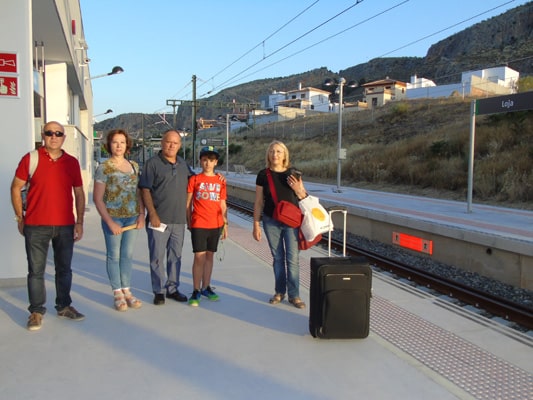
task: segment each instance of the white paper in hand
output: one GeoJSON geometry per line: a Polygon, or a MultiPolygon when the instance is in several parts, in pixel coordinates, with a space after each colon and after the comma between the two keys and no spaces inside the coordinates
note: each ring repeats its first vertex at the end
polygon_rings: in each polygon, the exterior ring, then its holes
{"type": "Polygon", "coordinates": [[[164,232],[167,226],[166,224],[162,223],[161,222],[159,227],[153,227],[151,223],[149,223],[148,226],[151,229],[158,230],[156,231],[164,232]]]}

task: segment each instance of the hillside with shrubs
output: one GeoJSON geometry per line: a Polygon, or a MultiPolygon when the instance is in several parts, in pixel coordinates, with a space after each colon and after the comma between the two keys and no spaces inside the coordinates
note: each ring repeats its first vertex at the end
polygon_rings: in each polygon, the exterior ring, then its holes
{"type": "MultiPolygon", "coordinates": [[[[342,162],[342,185],[460,200],[466,200],[467,187],[471,99],[449,98],[445,99],[393,102],[379,109],[344,113],[342,147],[347,149],[347,159],[342,162]]],[[[533,111],[477,117],[474,172],[474,201],[528,209],[533,209],[533,111]]],[[[325,114],[290,121],[244,129],[232,135],[229,148],[229,165],[242,164],[253,173],[264,167],[266,146],[274,139],[282,140],[290,149],[292,163],[303,171],[305,180],[336,184],[338,116],[334,114],[325,114]]]]}

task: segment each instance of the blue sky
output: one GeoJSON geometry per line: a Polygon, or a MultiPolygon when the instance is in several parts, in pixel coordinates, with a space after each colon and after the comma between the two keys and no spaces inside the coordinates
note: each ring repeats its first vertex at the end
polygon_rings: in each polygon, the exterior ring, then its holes
{"type": "Polygon", "coordinates": [[[380,57],[425,56],[431,45],[455,33],[529,1],[523,0],[358,0],[270,0],[266,1],[246,0],[80,0],[85,37],[89,47],[90,73],[94,76],[109,72],[116,64],[125,70],[122,74],[92,80],[95,116],[111,108],[115,113],[96,118],[100,120],[130,112],[172,112],[172,108],[166,106],[166,99],[192,99],[191,77],[197,75],[197,98],[206,97],[223,89],[258,79],[286,76],[324,67],[334,72],[380,57]]]}

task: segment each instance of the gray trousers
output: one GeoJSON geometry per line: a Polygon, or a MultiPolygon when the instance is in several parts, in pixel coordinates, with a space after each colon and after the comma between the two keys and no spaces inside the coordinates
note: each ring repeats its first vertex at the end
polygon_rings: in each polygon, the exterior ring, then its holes
{"type": "Polygon", "coordinates": [[[154,294],[162,294],[165,290],[169,294],[176,292],[179,286],[179,282],[181,267],[181,257],[184,239],[185,228],[185,224],[168,224],[164,232],[159,231],[146,227],[148,239],[152,288],[154,294]]]}

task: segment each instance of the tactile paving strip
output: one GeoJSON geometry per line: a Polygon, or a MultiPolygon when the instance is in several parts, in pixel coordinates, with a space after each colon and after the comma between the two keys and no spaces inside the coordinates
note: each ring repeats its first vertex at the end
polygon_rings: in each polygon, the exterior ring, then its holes
{"type": "Polygon", "coordinates": [[[371,303],[371,330],[405,352],[472,395],[477,399],[533,399],[533,376],[467,341],[409,312],[378,296],[373,296],[371,303]]]}
{"type": "MultiPolygon", "coordinates": [[[[533,376],[525,371],[499,358],[471,343],[399,307],[374,293],[371,302],[371,317],[370,326],[372,331],[453,383],[477,399],[484,400],[508,400],[533,399],[533,376]]],[[[253,240],[251,231],[235,226],[231,232],[231,239],[267,263],[271,263],[272,259],[265,237],[259,242],[253,240]]],[[[303,287],[309,288],[309,261],[301,256],[300,273],[300,281],[303,287]]]]}

